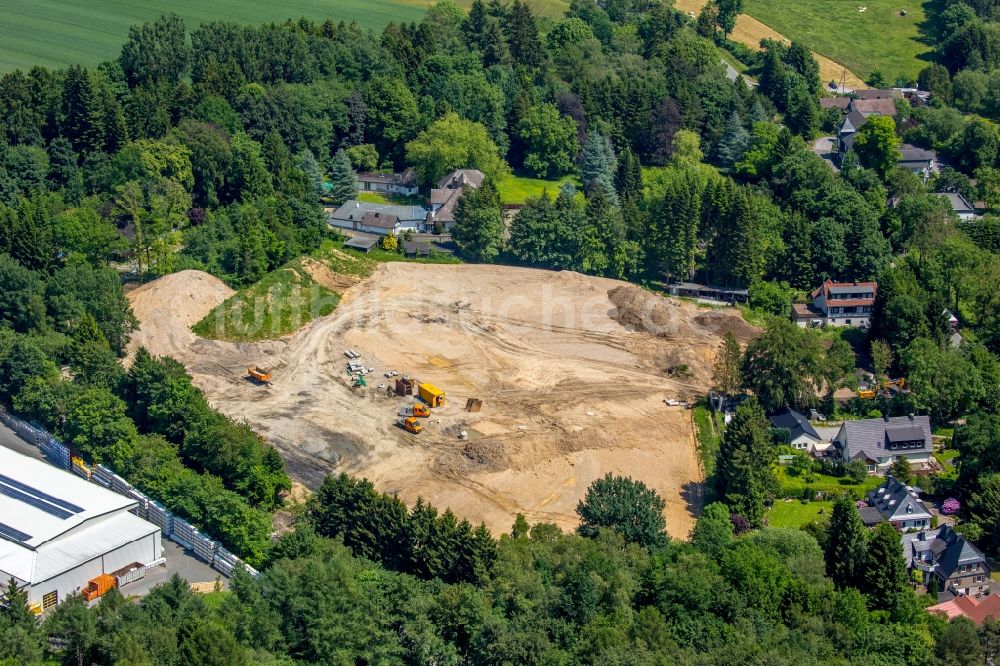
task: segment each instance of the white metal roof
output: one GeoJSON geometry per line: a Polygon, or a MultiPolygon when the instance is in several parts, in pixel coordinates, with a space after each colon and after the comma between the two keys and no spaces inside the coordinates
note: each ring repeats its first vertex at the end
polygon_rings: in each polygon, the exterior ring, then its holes
{"type": "Polygon", "coordinates": [[[124,511],[88,526],[64,538],[58,538],[45,544],[34,550],[12,541],[0,541],[0,572],[4,579],[13,576],[23,583],[35,584],[45,581],[127,544],[159,531],[158,527],[130,513],[124,511]]]}
{"type": "Polygon", "coordinates": [[[136,500],[115,493],[65,471],[0,446],[0,544],[11,542],[30,549],[35,549],[47,542],[94,519],[137,506],[136,500]]]}

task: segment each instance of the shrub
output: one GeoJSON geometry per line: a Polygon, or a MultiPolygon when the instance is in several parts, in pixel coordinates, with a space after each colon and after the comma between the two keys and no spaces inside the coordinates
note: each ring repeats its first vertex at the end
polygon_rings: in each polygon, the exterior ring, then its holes
{"type": "Polygon", "coordinates": [[[950,497],[945,499],[941,506],[941,513],[948,515],[956,515],[961,509],[961,504],[955,497],[950,497]]]}

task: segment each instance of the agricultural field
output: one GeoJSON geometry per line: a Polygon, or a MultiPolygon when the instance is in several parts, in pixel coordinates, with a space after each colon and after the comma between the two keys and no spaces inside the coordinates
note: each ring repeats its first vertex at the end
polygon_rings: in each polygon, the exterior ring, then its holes
{"type": "Polygon", "coordinates": [[[35,66],[59,67],[76,63],[92,65],[117,56],[130,26],[172,12],[182,17],[190,30],[207,21],[222,19],[253,24],[305,16],[318,21],[329,17],[335,20],[356,21],[361,27],[378,29],[391,21],[415,21],[423,15],[425,3],[396,0],[289,0],[279,3],[262,0],[148,0],[141,2],[126,0],[13,0],[4,4],[3,19],[0,23],[0,72],[35,66]]]}
{"type": "Polygon", "coordinates": [[[783,0],[746,0],[745,12],[788,38],[799,41],[812,50],[828,57],[864,78],[877,68],[891,81],[902,74],[914,78],[929,62],[922,57],[931,49],[923,40],[920,31],[926,20],[925,10],[931,6],[929,2],[900,3],[895,0],[814,0],[790,3],[783,0]]]}
{"type": "MultiPolygon", "coordinates": [[[[278,3],[261,0],[147,0],[140,2],[125,0],[12,0],[3,4],[3,19],[0,23],[0,73],[19,68],[27,69],[36,65],[57,68],[72,64],[94,65],[117,56],[130,26],[172,12],[182,17],[190,31],[206,20],[228,20],[250,24],[282,21],[303,16],[316,20],[354,21],[364,28],[380,29],[390,21],[418,21],[431,3],[427,0],[288,0],[278,3]]],[[[540,16],[559,17],[569,5],[568,0],[534,0],[529,3],[540,16]]],[[[461,0],[459,4],[470,5],[472,0],[461,0]]]]}

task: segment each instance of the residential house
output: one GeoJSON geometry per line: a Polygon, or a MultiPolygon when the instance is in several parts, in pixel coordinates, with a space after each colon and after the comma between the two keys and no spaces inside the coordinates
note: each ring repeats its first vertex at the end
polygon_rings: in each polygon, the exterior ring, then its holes
{"type": "Polygon", "coordinates": [[[347,230],[384,235],[391,234],[396,235],[407,230],[419,231],[425,226],[430,213],[422,206],[398,206],[348,200],[340,207],[328,215],[328,223],[332,226],[347,230]]]}
{"type": "Polygon", "coordinates": [[[870,507],[875,509],[879,514],[882,520],[888,522],[901,531],[929,529],[931,525],[931,515],[918,496],[919,489],[904,484],[892,476],[887,474],[884,482],[877,488],[868,493],[867,498],[870,507]]]}
{"type": "Polygon", "coordinates": [[[947,201],[954,213],[963,221],[972,220],[978,216],[974,205],[969,202],[961,193],[953,192],[945,192],[943,193],[935,193],[935,196],[943,198],[947,201]]]}
{"type": "Polygon", "coordinates": [[[849,97],[824,97],[819,100],[822,109],[837,109],[846,112],[851,100],[849,97]]]}
{"type": "Polygon", "coordinates": [[[813,327],[825,325],[838,326],[849,326],[865,328],[869,326],[877,288],[877,282],[835,282],[828,280],[811,293],[812,300],[811,304],[793,304],[793,320],[801,327],[813,327]]]}
{"type": "Polygon", "coordinates": [[[464,193],[466,187],[475,189],[481,186],[485,176],[482,172],[474,169],[460,169],[454,171],[441,179],[438,183],[438,187],[431,190],[430,200],[431,214],[428,222],[428,226],[440,223],[447,232],[455,222],[454,214],[458,201],[464,193]]]}
{"type": "Polygon", "coordinates": [[[773,428],[783,428],[789,430],[790,434],[789,445],[796,449],[813,453],[821,446],[822,439],[805,416],[793,409],[787,407],[784,411],[770,417],[773,428]]]}
{"type": "Polygon", "coordinates": [[[936,578],[940,590],[957,595],[971,595],[988,593],[990,584],[990,571],[984,554],[949,525],[944,525],[936,530],[928,530],[907,534],[902,537],[903,552],[909,569],[920,571],[925,585],[936,578]]]}
{"type": "Polygon", "coordinates": [[[832,442],[844,462],[863,460],[871,474],[883,474],[896,459],[906,460],[912,466],[928,468],[933,451],[933,445],[929,417],[909,415],[897,417],[885,416],[879,419],[869,419],[845,421],[832,442]]]}
{"type": "Polygon", "coordinates": [[[360,191],[396,194],[411,196],[418,194],[418,184],[414,168],[409,168],[400,173],[358,172],[357,177],[358,187],[360,191]]]}
{"type": "Polygon", "coordinates": [[[903,143],[900,147],[901,157],[897,162],[897,166],[910,171],[919,176],[922,180],[926,181],[936,169],[937,156],[935,151],[923,149],[912,145],[903,143]]]}
{"type": "Polygon", "coordinates": [[[964,617],[978,625],[982,625],[987,619],[1000,620],[1000,595],[990,594],[986,596],[958,596],[942,603],[927,607],[928,612],[941,614],[949,621],[957,617],[964,617]]]}
{"type": "Polygon", "coordinates": [[[848,106],[848,113],[855,112],[859,113],[866,118],[872,115],[881,115],[895,117],[897,113],[894,99],[890,98],[877,98],[861,99],[860,98],[851,100],[848,106]]]}

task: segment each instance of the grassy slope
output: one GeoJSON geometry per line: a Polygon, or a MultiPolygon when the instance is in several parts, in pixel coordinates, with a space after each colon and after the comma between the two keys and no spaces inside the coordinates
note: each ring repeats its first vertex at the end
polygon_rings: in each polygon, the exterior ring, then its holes
{"type": "Polygon", "coordinates": [[[901,74],[915,76],[928,62],[917,58],[929,50],[920,40],[919,27],[925,20],[925,6],[919,2],[911,3],[900,3],[893,0],[806,0],[798,2],[788,2],[784,0],[747,0],[744,11],[791,39],[801,41],[804,45],[837,61],[863,77],[868,76],[877,67],[891,81],[901,74]],[[907,10],[907,16],[898,16],[901,9],[907,10]],[[863,13],[858,11],[859,6],[868,7],[863,13]]]}
{"type": "MultiPolygon", "coordinates": [[[[218,306],[191,329],[201,337],[238,342],[280,338],[293,332],[316,318],[330,314],[340,301],[340,294],[317,283],[303,267],[303,258],[298,258],[264,276],[260,281],[241,290],[218,306]]],[[[407,259],[396,253],[375,249],[366,254],[343,248],[342,242],[329,241],[306,257],[323,264],[333,273],[363,278],[372,274],[380,263],[390,261],[410,261],[422,263],[457,263],[457,259],[444,255],[436,255],[428,259],[407,259]]]]}
{"type": "Polygon", "coordinates": [[[39,65],[57,67],[78,63],[91,65],[116,57],[131,25],[153,19],[165,13],[174,12],[184,19],[190,31],[205,21],[225,19],[245,23],[260,23],[304,16],[319,20],[329,17],[335,20],[356,21],[361,27],[378,29],[391,21],[418,21],[428,3],[403,0],[284,0],[279,3],[262,0],[146,0],[139,2],[128,0],[12,0],[4,4],[0,30],[0,72],[39,65]]]}

